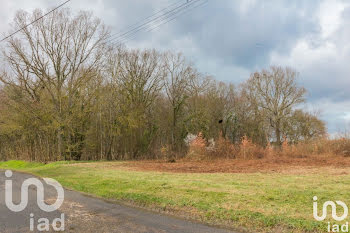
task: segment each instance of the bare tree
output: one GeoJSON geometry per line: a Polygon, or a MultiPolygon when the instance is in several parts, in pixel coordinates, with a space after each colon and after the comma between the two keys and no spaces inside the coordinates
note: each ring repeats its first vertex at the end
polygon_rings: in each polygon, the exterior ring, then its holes
{"type": "MultiPolygon", "coordinates": [[[[48,93],[54,108],[55,116],[57,123],[57,137],[59,154],[65,156],[65,146],[63,140],[64,129],[66,128],[66,118],[70,114],[70,110],[74,104],[74,99],[80,87],[96,74],[98,68],[102,61],[105,45],[104,41],[108,36],[108,31],[102,23],[97,19],[93,18],[91,13],[83,12],[73,16],[68,9],[58,10],[47,16],[39,20],[30,27],[26,27],[18,33],[18,36],[12,38],[8,41],[8,45],[4,52],[5,58],[11,70],[7,76],[1,79],[4,83],[20,88],[27,93],[34,99],[39,100],[38,92],[43,89],[48,93]]],[[[32,15],[22,11],[18,12],[14,20],[14,29],[20,28],[43,15],[42,10],[35,10],[32,15]]]]}
{"type": "Polygon", "coordinates": [[[115,77],[119,90],[120,113],[119,122],[123,129],[123,133],[128,136],[123,137],[124,145],[128,144],[129,151],[125,151],[125,153],[130,153],[134,157],[139,156],[139,153],[147,150],[154,137],[155,129],[155,123],[152,119],[152,109],[157,106],[155,105],[160,94],[164,72],[161,66],[160,54],[154,50],[147,50],[143,51],[135,50],[130,51],[125,51],[121,56],[119,64],[119,74],[115,77]]]}
{"type": "Polygon", "coordinates": [[[272,66],[269,70],[264,70],[252,74],[246,85],[249,93],[250,100],[266,113],[267,119],[274,130],[277,144],[281,146],[282,124],[292,112],[292,108],[301,103],[304,102],[304,96],[307,91],[303,88],[298,86],[296,80],[297,76],[297,72],[289,67],[285,68],[272,66]]]}
{"type": "Polygon", "coordinates": [[[189,86],[191,78],[194,74],[194,70],[191,64],[186,61],[182,54],[174,54],[169,52],[164,55],[164,67],[166,75],[164,81],[164,86],[166,95],[171,108],[171,142],[173,150],[177,150],[178,145],[179,141],[179,133],[177,129],[177,125],[186,100],[190,96],[189,90],[189,86]]]}
{"type": "Polygon", "coordinates": [[[313,140],[319,138],[325,137],[327,132],[325,122],[324,122],[318,118],[317,113],[313,113],[305,112],[301,110],[295,110],[290,117],[286,123],[284,127],[286,132],[286,136],[288,137],[289,141],[293,143],[297,143],[301,141],[308,141],[313,140]]]}
{"type": "MultiPolygon", "coordinates": [[[[62,9],[44,17],[24,29],[8,40],[2,51],[5,63],[0,73],[0,153],[3,159],[24,159],[42,161],[49,161],[61,159],[116,159],[155,158],[185,155],[187,147],[183,146],[183,140],[188,133],[197,134],[201,132],[207,139],[216,137],[220,134],[238,144],[244,135],[259,145],[265,145],[272,139],[280,145],[282,136],[287,136],[291,143],[322,137],[326,131],[324,123],[315,116],[295,108],[304,101],[305,89],[297,85],[297,74],[293,69],[287,68],[275,67],[252,74],[248,81],[237,88],[232,84],[220,82],[209,76],[200,73],[182,54],[157,52],[156,50],[131,50],[122,46],[115,47],[107,42],[109,32],[103,24],[89,13],[83,12],[73,15],[68,9],[62,9]]],[[[36,10],[31,14],[21,11],[15,17],[13,31],[38,18],[43,14],[40,10],[36,10]]]]}

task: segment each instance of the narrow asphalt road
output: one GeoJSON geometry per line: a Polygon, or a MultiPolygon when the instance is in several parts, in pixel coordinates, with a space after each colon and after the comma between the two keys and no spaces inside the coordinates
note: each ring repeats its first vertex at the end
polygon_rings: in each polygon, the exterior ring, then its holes
{"type": "MultiPolygon", "coordinates": [[[[21,188],[23,181],[34,176],[26,174],[14,172],[10,178],[5,176],[5,170],[0,170],[0,233],[9,233],[40,232],[37,227],[44,227],[43,222],[48,221],[50,225],[50,232],[55,232],[51,225],[54,219],[62,217],[62,212],[64,215],[64,232],[77,232],[110,233],[114,232],[131,233],[151,232],[188,233],[234,233],[227,230],[215,228],[200,224],[139,209],[112,203],[96,198],[89,197],[74,191],[65,190],[65,197],[62,206],[56,211],[48,213],[43,211],[38,207],[37,200],[37,191],[34,185],[29,186],[28,199],[28,205],[22,212],[13,212],[5,205],[5,180],[12,180],[13,184],[13,204],[19,204],[21,199],[21,188]],[[34,231],[29,230],[31,225],[33,226],[34,231]],[[45,218],[45,220],[39,218],[45,218]],[[32,224],[30,224],[32,218],[32,224]]],[[[44,187],[45,203],[50,204],[56,201],[57,194],[54,188],[43,181],[44,187]]]]}

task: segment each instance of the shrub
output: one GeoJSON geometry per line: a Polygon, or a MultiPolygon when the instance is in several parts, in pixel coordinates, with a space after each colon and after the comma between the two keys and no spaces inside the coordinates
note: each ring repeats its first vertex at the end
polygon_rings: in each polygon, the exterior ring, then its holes
{"type": "Polygon", "coordinates": [[[215,144],[214,150],[212,151],[211,156],[211,157],[218,158],[235,158],[237,153],[235,147],[231,142],[229,139],[227,139],[220,134],[220,135],[215,144]]]}
{"type": "Polygon", "coordinates": [[[247,136],[244,136],[241,141],[240,147],[238,155],[239,158],[247,159],[260,158],[266,157],[267,151],[262,147],[253,143],[247,136]]]}
{"type": "Polygon", "coordinates": [[[166,160],[167,161],[172,161],[174,160],[178,157],[175,151],[172,150],[171,145],[168,144],[168,145],[163,146],[160,150],[161,158],[166,160]]]}
{"type": "Polygon", "coordinates": [[[311,155],[329,155],[334,156],[338,155],[345,156],[350,156],[350,139],[343,138],[337,139],[332,139],[322,138],[317,140],[309,141],[305,141],[297,143],[298,144],[289,145],[287,139],[282,146],[282,155],[290,157],[305,157],[311,155]]]}
{"type": "Polygon", "coordinates": [[[207,157],[206,144],[206,142],[204,138],[202,133],[200,132],[195,139],[192,140],[189,144],[189,150],[187,156],[187,158],[197,160],[201,160],[207,157]]]}
{"type": "Polygon", "coordinates": [[[274,157],[276,154],[274,149],[270,142],[269,141],[265,149],[265,157],[270,158],[274,157]]]}
{"type": "Polygon", "coordinates": [[[269,159],[274,159],[283,156],[283,157],[302,158],[310,156],[324,155],[329,156],[339,156],[350,157],[350,139],[346,138],[333,139],[321,138],[316,140],[300,142],[296,144],[290,144],[287,138],[284,139],[281,147],[273,147],[270,142],[264,147],[254,143],[246,136],[242,137],[241,141],[237,146],[221,135],[219,137],[216,141],[213,140],[208,144],[204,138],[202,133],[200,133],[189,141],[189,149],[186,158],[193,160],[214,159],[219,158],[223,158],[227,159],[231,158],[248,159],[264,158],[269,159]]]}

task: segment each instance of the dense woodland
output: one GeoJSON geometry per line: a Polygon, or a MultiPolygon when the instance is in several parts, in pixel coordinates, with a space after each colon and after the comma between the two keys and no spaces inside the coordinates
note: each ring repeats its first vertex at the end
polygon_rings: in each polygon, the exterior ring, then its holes
{"type": "MultiPolygon", "coordinates": [[[[0,159],[4,160],[13,158],[43,161],[65,160],[136,159],[186,156],[188,149],[187,140],[189,136],[201,133],[206,141],[217,140],[220,136],[234,145],[241,143],[242,138],[248,138],[254,143],[264,147],[271,143],[278,147],[287,139],[290,145],[326,136],[325,124],[314,114],[304,111],[300,107],[305,100],[306,90],[298,85],[298,74],[296,70],[286,67],[273,66],[259,71],[253,71],[248,80],[239,85],[217,81],[214,77],[202,73],[185,57],[177,51],[161,52],[153,49],[143,50],[134,50],[110,41],[110,30],[98,19],[88,12],[72,13],[68,8],[54,12],[21,31],[2,45],[0,100],[0,159]]],[[[13,31],[40,17],[44,13],[36,9],[32,14],[21,11],[16,14],[13,24],[13,31]]],[[[235,73],[226,79],[235,80],[235,73]]]]}

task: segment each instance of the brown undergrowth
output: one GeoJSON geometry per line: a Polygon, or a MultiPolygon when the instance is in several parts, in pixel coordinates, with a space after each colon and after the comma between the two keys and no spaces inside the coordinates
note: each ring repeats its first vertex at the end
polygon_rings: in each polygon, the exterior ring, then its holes
{"type": "Polygon", "coordinates": [[[334,156],[320,155],[318,156],[311,156],[303,158],[293,158],[287,157],[255,159],[227,159],[205,160],[197,161],[179,160],[175,163],[169,163],[165,161],[139,161],[125,162],[122,166],[118,165],[119,169],[121,167],[138,170],[147,171],[173,172],[178,173],[258,173],[256,172],[264,173],[268,172],[302,174],[307,173],[322,172],[323,169],[331,170],[337,174],[345,174],[350,173],[350,158],[346,158],[339,156],[334,156]]]}

